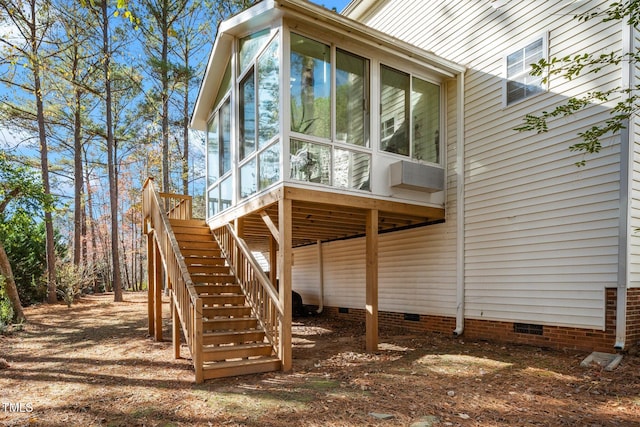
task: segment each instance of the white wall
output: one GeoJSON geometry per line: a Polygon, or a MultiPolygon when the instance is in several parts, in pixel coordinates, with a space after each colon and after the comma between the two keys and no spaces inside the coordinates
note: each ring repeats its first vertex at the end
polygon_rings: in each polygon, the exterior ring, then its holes
{"type": "MultiPolygon", "coordinates": [[[[580,24],[573,15],[598,7],[605,8],[610,1],[575,2],[570,0],[497,2],[503,7],[495,10],[489,1],[406,0],[383,2],[369,15],[366,24],[468,67],[465,84],[465,177],[466,182],[465,257],[466,317],[595,328],[604,328],[604,289],[617,284],[619,192],[619,138],[607,139],[600,155],[587,156],[587,167],[578,168],[573,164],[582,157],[567,148],[578,141],[577,132],[610,116],[606,106],[593,106],[574,117],[552,121],[546,134],[519,133],[514,130],[527,113],[539,113],[565,101],[567,97],[581,95],[597,87],[613,87],[620,83],[620,69],[604,70],[594,79],[579,78],[571,82],[553,77],[548,92],[508,107],[502,105],[503,57],[536,37],[548,32],[550,54],[557,56],[572,55],[590,50],[605,51],[620,49],[621,43],[619,25],[615,23],[602,24],[595,20],[580,24]]],[[[439,288],[437,279],[422,272],[419,285],[426,293],[439,288]]],[[[442,239],[448,246],[437,249],[455,256],[453,240],[445,238],[455,228],[439,227],[442,239]]],[[[381,263],[381,277],[392,278],[390,266],[381,263]]],[[[398,278],[394,286],[401,287],[403,278],[398,278]]],[[[446,207],[454,206],[450,198],[446,207]]],[[[425,235],[424,246],[430,245],[425,235]]],[[[428,238],[437,241],[435,234],[428,238]]]]}

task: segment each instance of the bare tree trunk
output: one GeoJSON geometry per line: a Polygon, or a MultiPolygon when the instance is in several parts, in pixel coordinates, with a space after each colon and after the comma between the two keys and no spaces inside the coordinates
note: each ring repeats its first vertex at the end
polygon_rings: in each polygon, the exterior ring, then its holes
{"type": "Polygon", "coordinates": [[[188,195],[189,191],[188,185],[189,183],[189,133],[188,118],[190,117],[189,104],[190,75],[189,66],[189,58],[188,45],[187,48],[187,52],[185,56],[185,90],[183,106],[183,150],[182,167],[183,189],[183,194],[188,195]]]}
{"type": "Polygon", "coordinates": [[[117,173],[113,127],[111,72],[110,68],[111,58],[109,32],[109,18],[107,5],[108,1],[102,1],[101,4],[103,32],[103,63],[105,90],[105,95],[107,143],[107,155],[109,186],[111,222],[111,254],[113,270],[113,279],[114,301],[119,302],[123,301],[118,242],[118,231],[119,227],[118,218],[118,200],[117,173]]]}
{"type": "MultiPolygon", "coordinates": [[[[45,195],[50,196],[51,192],[49,176],[48,148],[46,131],[42,89],[40,76],[41,70],[39,48],[38,30],[36,0],[30,2],[31,23],[29,23],[30,33],[29,37],[32,60],[32,66],[34,82],[34,94],[36,101],[36,109],[40,150],[41,170],[44,191],[45,195]]],[[[54,231],[51,211],[45,211],[46,246],[47,288],[47,303],[57,303],[56,285],[54,231]]]]}
{"type": "MultiPolygon", "coordinates": [[[[74,128],[74,238],[73,261],[74,265],[79,266],[82,260],[83,222],[83,214],[84,210],[83,201],[83,191],[84,187],[83,176],[82,142],[81,137],[81,92],[77,87],[74,89],[75,95],[74,128]]],[[[74,59],[74,73],[77,66],[77,56],[74,59]]]]}
{"type": "Polygon", "coordinates": [[[98,272],[97,267],[97,239],[93,208],[93,198],[90,178],[89,173],[87,153],[85,151],[85,176],[87,200],[86,206],[87,204],[88,213],[87,211],[89,226],[89,231],[91,235],[91,263],[92,267],[91,268],[92,272],[94,292],[98,292],[99,290],[97,276],[98,272]]]}
{"type": "Polygon", "coordinates": [[[13,274],[11,266],[2,242],[0,242],[0,273],[5,279],[5,291],[14,311],[13,321],[18,322],[24,322],[26,320],[19,297],[13,274]]]}

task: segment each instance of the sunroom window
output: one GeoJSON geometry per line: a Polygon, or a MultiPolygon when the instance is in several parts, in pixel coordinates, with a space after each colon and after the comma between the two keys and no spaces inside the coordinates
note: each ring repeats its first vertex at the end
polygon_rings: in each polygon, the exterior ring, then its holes
{"type": "Polygon", "coordinates": [[[292,32],[291,37],[291,68],[290,72],[291,86],[291,131],[317,137],[329,138],[331,130],[331,105],[330,101],[331,91],[331,52],[329,46],[292,32]]]}
{"type": "Polygon", "coordinates": [[[440,163],[440,86],[382,64],[381,70],[380,97],[381,101],[380,116],[381,150],[392,153],[410,157],[417,160],[433,163],[440,163]]]}
{"type": "Polygon", "coordinates": [[[278,58],[279,44],[277,36],[267,44],[268,40],[260,41],[264,39],[264,35],[246,38],[254,42],[241,43],[241,60],[247,61],[248,52],[252,50],[251,64],[246,66],[239,83],[239,122],[240,144],[238,158],[240,162],[238,184],[240,200],[245,198],[265,188],[279,180],[279,161],[280,145],[278,140],[279,124],[279,62],[278,58]],[[247,51],[243,56],[243,46],[248,46],[247,51]]]}
{"type": "Polygon", "coordinates": [[[296,136],[290,140],[290,179],[322,184],[342,188],[370,191],[370,176],[371,154],[369,147],[369,60],[344,50],[295,34],[291,34],[291,130],[296,136]],[[335,62],[335,77],[331,72],[335,62]]]}
{"type": "Polygon", "coordinates": [[[207,143],[207,155],[208,215],[212,216],[231,206],[236,198],[245,198],[280,180],[280,144],[278,139],[279,127],[279,40],[277,34],[273,34],[268,29],[239,40],[238,68],[239,72],[237,87],[238,103],[236,159],[238,163],[238,171],[234,174],[232,170],[232,129],[230,92],[233,80],[229,64],[222,79],[216,103],[219,107],[215,110],[208,124],[207,143]]]}

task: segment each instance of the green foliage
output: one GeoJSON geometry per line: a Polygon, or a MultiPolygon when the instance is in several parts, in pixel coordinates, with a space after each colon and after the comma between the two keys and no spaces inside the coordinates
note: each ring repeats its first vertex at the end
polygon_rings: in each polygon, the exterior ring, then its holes
{"type": "Polygon", "coordinates": [[[5,278],[0,274],[0,333],[4,331],[7,326],[11,323],[14,315],[14,312],[11,304],[5,292],[4,288],[5,278]]]}
{"type": "Polygon", "coordinates": [[[43,276],[46,268],[45,239],[45,231],[44,222],[31,215],[27,212],[19,209],[13,215],[8,218],[0,216],[0,239],[3,243],[12,268],[19,296],[23,305],[27,305],[46,300],[46,283],[43,276]]]}
{"type": "Polygon", "coordinates": [[[9,206],[13,202],[18,205],[20,209],[30,213],[43,212],[43,210],[50,210],[53,205],[53,199],[49,196],[45,195],[41,181],[36,170],[23,165],[3,150],[0,150],[0,213],[1,215],[9,206]]]}
{"type": "MultiPolygon", "coordinates": [[[[633,119],[640,111],[640,84],[633,87],[617,87],[604,91],[592,91],[581,97],[571,97],[564,103],[549,111],[542,111],[539,115],[527,114],[524,119],[524,124],[514,130],[521,131],[534,131],[538,133],[548,132],[548,121],[557,118],[567,117],[587,108],[592,105],[618,100],[614,106],[609,108],[610,118],[577,134],[582,141],[569,147],[571,151],[593,154],[601,151],[603,138],[614,135],[626,128],[628,121],[633,119]]],[[[543,82],[547,83],[552,76],[559,76],[567,80],[572,80],[581,76],[598,73],[611,66],[627,66],[640,63],[640,53],[637,49],[631,52],[585,53],[565,56],[561,58],[554,57],[547,60],[543,59],[532,65],[531,75],[536,76],[543,76],[543,82]]],[[[574,16],[576,20],[583,21],[599,18],[604,22],[611,21],[624,21],[638,30],[640,19],[640,0],[633,0],[612,3],[607,10],[574,16]]],[[[579,166],[585,166],[586,160],[575,162],[579,166]]]]}

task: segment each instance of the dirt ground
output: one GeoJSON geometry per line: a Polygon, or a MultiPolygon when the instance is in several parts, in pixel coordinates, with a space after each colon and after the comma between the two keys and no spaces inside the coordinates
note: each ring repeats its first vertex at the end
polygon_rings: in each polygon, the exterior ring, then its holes
{"type": "MultiPolygon", "coordinates": [[[[26,309],[30,323],[0,338],[0,356],[10,367],[0,363],[0,425],[11,426],[440,426],[640,426],[640,358],[627,356],[616,370],[608,373],[596,365],[586,368],[578,366],[587,354],[579,352],[560,352],[531,347],[479,342],[435,334],[408,334],[401,331],[381,330],[380,350],[374,354],[365,354],[363,325],[332,321],[321,316],[294,322],[294,367],[291,373],[280,372],[210,381],[196,386],[189,359],[173,360],[171,342],[155,342],[147,336],[146,295],[127,293],[125,303],[113,303],[111,294],[84,297],[72,307],[43,305],[26,309]]],[[[165,337],[170,338],[169,321],[164,322],[165,337]]],[[[188,357],[188,350],[182,346],[183,357],[188,357]]]]}

